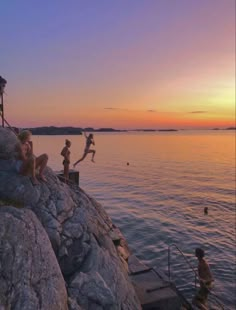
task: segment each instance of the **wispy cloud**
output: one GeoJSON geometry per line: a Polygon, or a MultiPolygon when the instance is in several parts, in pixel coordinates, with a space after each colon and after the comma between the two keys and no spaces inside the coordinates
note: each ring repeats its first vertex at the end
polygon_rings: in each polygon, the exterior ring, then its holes
{"type": "Polygon", "coordinates": [[[192,111],[188,113],[195,114],[201,114],[209,112],[207,111],[192,111]]]}
{"type": "MultiPolygon", "coordinates": [[[[107,110],[116,111],[124,111],[137,112],[141,110],[130,109],[115,107],[106,107],[103,109],[107,110]]],[[[157,111],[152,109],[148,109],[147,111],[146,109],[146,112],[151,113],[156,113],[157,111]]]]}
{"type": "Polygon", "coordinates": [[[121,111],[128,111],[128,109],[122,108],[109,107],[105,107],[104,109],[109,110],[118,111],[116,110],[121,111]]]}

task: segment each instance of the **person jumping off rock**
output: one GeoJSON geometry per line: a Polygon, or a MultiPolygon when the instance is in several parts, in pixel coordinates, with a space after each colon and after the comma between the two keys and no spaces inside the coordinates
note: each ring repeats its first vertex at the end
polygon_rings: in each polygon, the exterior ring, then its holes
{"type": "Polygon", "coordinates": [[[92,145],[95,145],[94,138],[93,139],[93,134],[86,135],[86,133],[84,130],[84,135],[86,139],[86,145],[85,147],[83,156],[77,161],[73,164],[73,168],[74,167],[80,162],[86,158],[87,154],[92,153],[92,156],[91,161],[94,162],[94,158],[96,151],[92,149],[90,149],[91,144],[92,145]]]}

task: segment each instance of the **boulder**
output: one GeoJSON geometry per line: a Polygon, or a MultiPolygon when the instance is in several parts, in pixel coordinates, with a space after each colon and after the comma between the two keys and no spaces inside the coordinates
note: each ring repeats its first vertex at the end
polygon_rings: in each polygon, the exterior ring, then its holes
{"type": "Polygon", "coordinates": [[[32,211],[25,209],[19,209],[12,206],[0,206],[0,309],[31,310],[41,309],[60,310],[67,310],[67,294],[63,277],[48,237],[40,222],[32,211]]]}
{"type": "MultiPolygon", "coordinates": [[[[126,309],[134,310],[142,308],[128,276],[126,259],[121,255],[122,251],[115,246],[110,235],[114,225],[102,206],[79,187],[62,183],[53,171],[48,166],[45,172],[47,183],[43,182],[36,186],[32,185],[28,177],[17,174],[11,160],[14,156],[8,150],[14,151],[14,146],[17,142],[16,138],[11,135],[8,130],[0,128],[0,144],[4,143],[8,152],[4,155],[4,146],[0,155],[0,199],[32,211],[38,218],[48,236],[67,286],[68,296],[68,304],[70,309],[103,309],[107,310],[126,309]]],[[[122,241],[126,244],[126,253],[128,248],[125,240],[122,241]]]]}
{"type": "Polygon", "coordinates": [[[18,142],[16,138],[16,134],[15,134],[9,129],[5,129],[1,127],[0,130],[0,158],[3,159],[9,160],[10,159],[14,159],[15,155],[16,155],[16,151],[15,147],[18,142]]]}

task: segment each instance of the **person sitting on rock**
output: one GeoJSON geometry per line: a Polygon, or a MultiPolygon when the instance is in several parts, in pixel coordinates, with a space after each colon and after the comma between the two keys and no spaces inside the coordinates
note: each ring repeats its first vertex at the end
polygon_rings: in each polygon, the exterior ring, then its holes
{"type": "Polygon", "coordinates": [[[15,166],[18,173],[29,176],[31,181],[33,185],[35,185],[39,184],[39,183],[36,177],[36,169],[39,169],[38,179],[43,181],[45,182],[47,181],[43,173],[48,161],[48,156],[47,154],[43,154],[37,157],[33,155],[33,144],[31,140],[32,133],[28,130],[22,130],[18,135],[19,145],[18,143],[16,149],[17,153],[15,165],[15,166]]]}

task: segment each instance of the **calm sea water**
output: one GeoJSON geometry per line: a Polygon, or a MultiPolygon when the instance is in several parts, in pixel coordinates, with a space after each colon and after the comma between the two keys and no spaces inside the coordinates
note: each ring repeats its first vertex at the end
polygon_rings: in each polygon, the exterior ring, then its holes
{"type": "MultiPolygon", "coordinates": [[[[235,309],[236,270],[235,211],[235,131],[179,131],[178,132],[126,133],[95,133],[96,164],[90,161],[91,154],[77,166],[80,173],[80,186],[103,205],[115,224],[119,227],[127,239],[131,249],[144,263],[167,271],[167,260],[168,246],[175,244],[181,249],[188,258],[191,264],[196,267],[197,263],[194,253],[195,247],[201,247],[205,249],[207,259],[210,265],[215,278],[214,294],[220,297],[228,309],[235,309]],[[204,207],[208,207],[208,215],[204,215],[204,207]]],[[[86,139],[82,136],[33,136],[36,155],[46,151],[49,155],[49,166],[57,171],[62,169],[60,152],[66,137],[72,141],[71,152],[72,162],[76,161],[82,155],[86,139]]],[[[194,275],[181,256],[172,246],[171,255],[171,275],[185,295],[190,299],[194,293],[194,275]]]]}

